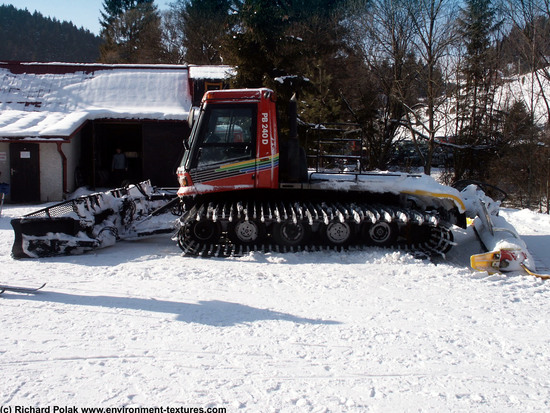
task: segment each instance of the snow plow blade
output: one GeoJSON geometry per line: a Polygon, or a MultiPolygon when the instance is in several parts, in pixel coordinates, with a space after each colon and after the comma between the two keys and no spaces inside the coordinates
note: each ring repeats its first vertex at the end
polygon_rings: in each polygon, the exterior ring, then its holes
{"type": "Polygon", "coordinates": [[[14,243],[12,247],[12,255],[14,258],[37,257],[60,255],[79,254],[99,247],[100,243],[96,240],[85,241],[77,238],[78,232],[81,230],[79,221],[68,217],[62,217],[58,218],[30,218],[12,219],[11,224],[14,230],[15,236],[14,243]],[[67,239],[49,237],[48,234],[64,234],[67,239]]]}
{"type": "Polygon", "coordinates": [[[516,249],[505,249],[501,250],[478,254],[471,256],[471,267],[478,271],[484,271],[490,274],[510,272],[510,267],[524,275],[528,275],[543,279],[550,279],[550,275],[537,273],[531,269],[524,263],[527,257],[523,250],[516,249]]]}
{"type": "Polygon", "coordinates": [[[470,261],[472,268],[479,271],[485,271],[491,274],[501,272],[506,272],[511,270],[517,270],[521,269],[521,266],[527,257],[525,253],[520,249],[503,249],[480,254],[472,255],[470,261]]]}
{"type": "Polygon", "coordinates": [[[468,212],[471,217],[475,216],[471,224],[477,237],[486,253],[471,255],[470,260],[471,268],[478,271],[484,271],[490,274],[501,273],[516,273],[533,276],[543,279],[550,279],[550,275],[539,274],[530,268],[535,268],[533,258],[529,252],[527,246],[513,226],[499,215],[500,203],[488,197],[483,190],[475,185],[470,185],[461,192],[468,207],[468,212]]]}
{"type": "Polygon", "coordinates": [[[14,258],[31,258],[79,254],[114,244],[118,240],[139,238],[173,231],[179,204],[175,191],[160,191],[154,188],[147,181],[124,188],[120,188],[101,193],[87,195],[60,203],[11,220],[15,235],[11,253],[14,258]]]}

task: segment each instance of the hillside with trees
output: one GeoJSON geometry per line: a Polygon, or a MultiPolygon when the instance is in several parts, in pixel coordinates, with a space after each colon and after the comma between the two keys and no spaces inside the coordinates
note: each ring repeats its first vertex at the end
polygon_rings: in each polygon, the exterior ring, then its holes
{"type": "Polygon", "coordinates": [[[89,31],[77,27],[72,23],[44,17],[41,13],[35,12],[31,14],[28,10],[20,10],[11,5],[0,5],[0,55],[0,59],[5,60],[36,61],[81,62],[96,62],[99,57],[99,46],[102,40],[89,31]]]}
{"type": "Polygon", "coordinates": [[[447,166],[446,178],[449,183],[467,179],[481,180],[504,187],[515,205],[548,211],[550,186],[550,90],[543,86],[550,81],[548,37],[550,33],[550,0],[538,0],[335,0],[271,1],[267,0],[176,0],[164,17],[164,46],[168,47],[165,56],[175,62],[225,63],[237,67],[233,87],[269,87],[275,89],[283,102],[297,92],[302,121],[314,124],[321,122],[353,122],[362,139],[361,150],[365,168],[387,169],[406,160],[429,175],[433,166],[447,166]],[[521,94],[503,94],[520,76],[524,85],[521,94]],[[402,148],[412,146],[416,153],[401,156],[402,148]]]}
{"type": "MultiPolygon", "coordinates": [[[[465,179],[481,180],[504,187],[516,206],[550,210],[550,82],[550,0],[300,0],[173,0],[168,10],[160,11],[153,0],[103,0],[101,14],[101,46],[95,37],[77,40],[60,29],[72,24],[53,21],[6,6],[2,7],[1,28],[5,40],[0,46],[3,59],[91,61],[90,57],[81,57],[76,53],[87,49],[103,63],[225,64],[236,67],[236,75],[231,81],[233,87],[269,87],[275,90],[281,103],[297,94],[302,125],[326,122],[352,122],[355,134],[362,140],[359,149],[364,169],[416,166],[429,175],[433,166],[445,166],[448,184],[465,179]],[[71,53],[67,59],[57,54],[57,49],[71,53]],[[42,25],[55,28],[42,31],[42,25]],[[516,93],[503,93],[517,87],[516,93]]],[[[284,126],[284,103],[281,118],[284,126]]]]}

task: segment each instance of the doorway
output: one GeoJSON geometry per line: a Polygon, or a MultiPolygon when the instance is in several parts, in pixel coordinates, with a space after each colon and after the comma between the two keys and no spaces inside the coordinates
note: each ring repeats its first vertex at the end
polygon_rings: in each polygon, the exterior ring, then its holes
{"type": "Polygon", "coordinates": [[[39,151],[39,144],[35,143],[10,143],[10,167],[11,183],[10,187],[11,201],[23,203],[40,202],[40,174],[39,151]]]}
{"type": "Polygon", "coordinates": [[[95,131],[96,137],[95,141],[96,175],[96,185],[104,187],[114,187],[119,186],[124,182],[139,182],[143,176],[143,148],[142,125],[133,123],[101,123],[97,122],[95,126],[95,131]],[[122,176],[114,175],[112,169],[113,158],[118,148],[125,155],[127,168],[122,176]]]}

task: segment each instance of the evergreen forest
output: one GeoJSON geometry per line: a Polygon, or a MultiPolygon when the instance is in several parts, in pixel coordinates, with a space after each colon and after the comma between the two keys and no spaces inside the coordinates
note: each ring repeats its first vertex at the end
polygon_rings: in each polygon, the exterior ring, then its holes
{"type": "Polygon", "coordinates": [[[72,23],[49,18],[37,12],[31,13],[27,10],[20,10],[11,5],[0,5],[0,59],[4,60],[27,61],[85,62],[96,62],[99,58],[99,47],[102,42],[101,38],[86,30],[77,27],[72,23]]]}

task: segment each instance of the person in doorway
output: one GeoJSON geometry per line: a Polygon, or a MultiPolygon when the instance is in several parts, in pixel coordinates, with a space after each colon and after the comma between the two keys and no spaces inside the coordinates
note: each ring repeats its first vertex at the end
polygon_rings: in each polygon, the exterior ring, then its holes
{"type": "Polygon", "coordinates": [[[121,186],[122,182],[124,181],[127,170],[128,170],[127,165],[127,160],[125,155],[120,148],[116,148],[116,152],[113,156],[112,161],[112,175],[113,183],[117,186],[121,186]]]}

